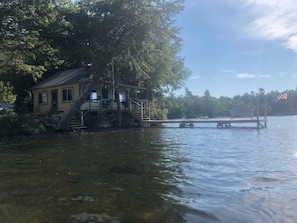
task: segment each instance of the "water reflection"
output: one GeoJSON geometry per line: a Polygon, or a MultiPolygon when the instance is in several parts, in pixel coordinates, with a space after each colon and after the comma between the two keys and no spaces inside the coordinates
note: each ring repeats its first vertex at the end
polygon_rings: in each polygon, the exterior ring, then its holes
{"type": "Polygon", "coordinates": [[[1,144],[0,185],[0,222],[7,222],[185,222],[183,215],[185,206],[180,205],[177,198],[181,197],[180,185],[187,182],[180,167],[181,163],[185,161],[174,154],[179,152],[178,147],[174,141],[163,141],[160,130],[143,129],[94,133],[73,134],[32,138],[19,141],[8,141],[1,144]]]}

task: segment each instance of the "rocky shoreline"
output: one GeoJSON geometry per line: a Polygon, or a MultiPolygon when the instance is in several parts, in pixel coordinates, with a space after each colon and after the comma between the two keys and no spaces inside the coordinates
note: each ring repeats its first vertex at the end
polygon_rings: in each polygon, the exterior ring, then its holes
{"type": "MultiPolygon", "coordinates": [[[[0,137],[5,137],[26,135],[30,135],[49,134],[58,133],[70,131],[76,131],[79,129],[71,128],[71,125],[66,129],[61,130],[56,128],[56,126],[61,117],[57,116],[49,116],[45,115],[41,116],[35,116],[31,114],[18,114],[10,112],[2,111],[0,113],[0,137]]],[[[109,129],[119,128],[123,128],[140,127],[140,124],[126,115],[122,115],[122,124],[120,127],[116,114],[112,113],[103,113],[99,115],[91,113],[84,117],[84,131],[97,131],[109,129]]]]}

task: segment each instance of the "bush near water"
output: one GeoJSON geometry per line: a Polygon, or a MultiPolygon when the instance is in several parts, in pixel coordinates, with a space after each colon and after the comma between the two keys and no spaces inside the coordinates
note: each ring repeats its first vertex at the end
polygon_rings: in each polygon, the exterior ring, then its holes
{"type": "Polygon", "coordinates": [[[0,111],[0,127],[1,125],[0,132],[0,136],[9,136],[26,135],[35,133],[45,131],[45,129],[44,124],[39,121],[34,119],[32,116],[28,115],[22,115],[11,112],[5,111],[0,111]]]}

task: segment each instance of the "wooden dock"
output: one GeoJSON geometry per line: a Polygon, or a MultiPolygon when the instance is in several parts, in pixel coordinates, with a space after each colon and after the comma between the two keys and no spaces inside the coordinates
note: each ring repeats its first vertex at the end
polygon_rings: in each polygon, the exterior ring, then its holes
{"type": "Polygon", "coordinates": [[[215,123],[218,129],[219,128],[231,128],[233,124],[238,123],[236,124],[243,123],[255,123],[258,129],[267,127],[267,121],[266,117],[261,119],[192,119],[172,120],[148,120],[144,122],[150,125],[157,124],[177,123],[179,123],[179,127],[193,127],[195,123],[215,123]]]}

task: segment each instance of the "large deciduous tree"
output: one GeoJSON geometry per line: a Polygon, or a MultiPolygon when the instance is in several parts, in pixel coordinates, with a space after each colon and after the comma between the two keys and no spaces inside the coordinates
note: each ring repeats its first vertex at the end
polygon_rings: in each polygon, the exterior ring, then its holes
{"type": "MultiPolygon", "coordinates": [[[[143,85],[149,88],[162,89],[169,87],[175,89],[181,86],[183,82],[189,75],[189,71],[184,67],[183,58],[178,56],[181,46],[181,40],[178,34],[179,29],[174,26],[174,18],[182,9],[183,0],[170,1],[165,0],[82,0],[77,2],[77,10],[75,15],[69,15],[69,23],[73,25],[65,44],[70,49],[74,47],[80,53],[75,53],[74,64],[92,64],[93,69],[101,72],[106,68],[114,71],[116,81],[119,78],[128,84],[139,85],[143,85]]],[[[74,104],[72,108],[61,122],[58,127],[64,126],[81,103],[88,93],[92,85],[90,84],[88,89],[83,94],[74,104]]],[[[101,75],[99,72],[94,72],[93,81],[101,75]]]]}
{"type": "Polygon", "coordinates": [[[174,25],[174,18],[182,9],[183,0],[170,1],[166,0],[82,0],[77,2],[77,8],[76,13],[66,16],[72,28],[68,32],[69,35],[64,39],[63,48],[67,62],[72,66],[92,64],[95,70],[97,66],[104,64],[108,66],[113,63],[115,69],[115,73],[121,77],[123,81],[132,84],[139,84],[145,82],[146,86],[157,88],[166,87],[170,86],[175,89],[181,86],[182,82],[189,76],[189,71],[184,67],[183,58],[177,56],[181,49],[181,39],[178,35],[180,30],[174,25]]]}
{"type": "Polygon", "coordinates": [[[34,84],[47,70],[59,65],[64,62],[60,59],[59,48],[54,47],[54,41],[57,35],[62,35],[64,28],[67,24],[62,15],[60,10],[65,6],[66,0],[12,0],[0,0],[0,64],[1,68],[0,73],[0,77],[3,82],[10,82],[14,88],[14,93],[17,93],[17,100],[22,104],[26,95],[22,93],[27,90],[26,86],[34,84]]]}

